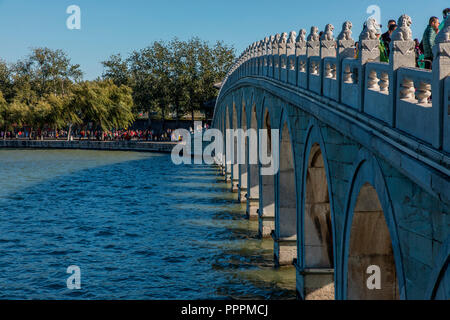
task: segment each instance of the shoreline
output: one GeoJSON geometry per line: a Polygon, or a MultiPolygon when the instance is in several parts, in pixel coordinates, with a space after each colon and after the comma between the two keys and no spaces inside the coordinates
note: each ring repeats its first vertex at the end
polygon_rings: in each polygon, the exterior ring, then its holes
{"type": "Polygon", "coordinates": [[[130,151],[143,152],[166,153],[171,153],[172,149],[178,143],[174,142],[134,141],[92,141],[84,140],[80,141],[76,140],[72,141],[58,140],[22,140],[18,139],[16,140],[0,140],[0,149],[54,149],[85,150],[117,151],[130,151]]]}

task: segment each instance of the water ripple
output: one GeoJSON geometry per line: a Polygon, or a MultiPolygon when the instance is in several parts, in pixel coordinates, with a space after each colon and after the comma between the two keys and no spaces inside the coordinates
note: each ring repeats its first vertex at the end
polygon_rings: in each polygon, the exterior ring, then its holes
{"type": "Polygon", "coordinates": [[[0,253],[0,299],[270,299],[289,299],[294,297],[295,271],[277,271],[272,268],[273,244],[256,239],[257,223],[243,220],[245,207],[234,202],[235,195],[229,193],[229,184],[217,182],[217,171],[207,166],[173,166],[168,155],[123,152],[40,150],[0,150],[0,253]],[[71,265],[79,265],[82,273],[82,290],[73,291],[66,288],[67,268],[71,265]]]}

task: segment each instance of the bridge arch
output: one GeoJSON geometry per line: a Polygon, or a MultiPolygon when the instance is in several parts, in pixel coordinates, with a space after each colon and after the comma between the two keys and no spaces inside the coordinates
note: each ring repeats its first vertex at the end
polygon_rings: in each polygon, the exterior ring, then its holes
{"type": "Polygon", "coordinates": [[[405,281],[401,250],[397,230],[397,225],[392,203],[380,165],[374,156],[367,151],[361,150],[354,167],[354,174],[350,184],[346,206],[341,258],[342,265],[341,286],[340,290],[342,299],[360,300],[382,299],[380,300],[406,299],[405,281]],[[371,266],[376,266],[380,268],[381,289],[369,289],[368,284],[369,277],[373,274],[367,269],[371,266]]]}
{"type": "MultiPolygon", "coordinates": [[[[259,187],[260,193],[258,221],[259,219],[259,236],[263,238],[270,237],[272,231],[275,227],[275,177],[270,175],[261,175],[261,169],[263,166],[259,160],[259,187]]],[[[262,101],[262,116],[260,119],[260,123],[259,127],[263,130],[267,130],[268,141],[267,142],[267,150],[262,150],[262,152],[266,152],[268,155],[272,154],[271,145],[271,133],[272,125],[274,122],[272,110],[268,104],[268,100],[265,96],[262,101]]],[[[259,142],[258,149],[258,154],[260,151],[261,145],[259,142]]]]}
{"type": "Polygon", "coordinates": [[[275,229],[273,234],[275,259],[277,265],[292,265],[293,260],[297,257],[297,186],[295,158],[295,147],[292,133],[292,129],[286,107],[283,107],[279,126],[280,130],[279,139],[279,148],[278,152],[279,158],[279,170],[275,177],[276,181],[275,204],[275,229]]]}
{"type": "Polygon", "coordinates": [[[306,135],[302,171],[301,210],[299,214],[299,235],[298,244],[300,249],[298,257],[301,281],[303,285],[300,294],[302,298],[308,300],[312,299],[331,300],[335,298],[335,289],[336,275],[335,271],[336,261],[336,235],[332,188],[332,184],[325,144],[319,127],[314,119],[310,123],[306,135]]]}

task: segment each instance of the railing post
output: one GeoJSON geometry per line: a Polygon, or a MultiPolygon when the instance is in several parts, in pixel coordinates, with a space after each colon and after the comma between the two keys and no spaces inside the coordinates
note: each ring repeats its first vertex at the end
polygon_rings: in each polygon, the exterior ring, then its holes
{"type": "Polygon", "coordinates": [[[320,41],[318,32],[318,28],[315,26],[313,26],[307,40],[307,47],[306,51],[307,61],[306,71],[307,75],[307,87],[309,90],[309,80],[312,66],[311,65],[311,57],[319,56],[320,54],[320,41]]]}
{"type": "Polygon", "coordinates": [[[256,49],[255,66],[255,75],[259,76],[260,75],[261,75],[261,61],[263,46],[263,40],[259,41],[258,41],[256,49]]]}
{"type": "Polygon", "coordinates": [[[287,48],[288,34],[285,32],[283,32],[280,39],[279,46],[279,70],[278,77],[277,79],[285,82],[286,81],[287,73],[287,48]]]}
{"type": "Polygon", "coordinates": [[[270,43],[269,37],[265,37],[262,47],[262,70],[261,74],[263,77],[267,76],[268,72],[269,49],[270,43]]]}
{"type": "Polygon", "coordinates": [[[432,105],[433,109],[436,108],[439,119],[436,119],[439,127],[439,139],[433,145],[437,148],[443,146],[445,151],[450,152],[450,101],[444,101],[444,97],[445,93],[444,88],[445,80],[450,74],[450,19],[447,18],[443,29],[439,33],[436,38],[434,47],[433,48],[433,61],[432,70],[433,74],[432,91],[432,105]],[[444,122],[445,124],[445,131],[444,128],[444,122]]]}
{"type": "Polygon", "coordinates": [[[274,49],[276,36],[272,36],[274,35],[270,36],[268,47],[268,62],[267,77],[271,78],[273,77],[274,63],[274,49]]]}
{"type": "Polygon", "coordinates": [[[324,69],[324,58],[329,57],[336,57],[336,42],[334,38],[333,32],[334,30],[334,26],[330,24],[326,24],[325,30],[320,41],[320,68],[319,72],[320,80],[320,84],[319,93],[323,95],[323,89],[324,69]]]}
{"type": "Polygon", "coordinates": [[[360,35],[359,40],[359,60],[360,64],[358,78],[358,83],[360,91],[359,108],[361,112],[363,111],[364,101],[365,79],[365,64],[368,62],[380,62],[380,52],[379,48],[380,44],[380,41],[377,37],[377,33],[380,29],[380,25],[376,21],[374,18],[370,18],[364,23],[364,28],[360,35]]]}
{"type": "Polygon", "coordinates": [[[341,92],[342,86],[342,63],[345,58],[353,58],[355,55],[355,42],[352,37],[352,24],[350,21],[346,21],[343,25],[340,33],[337,39],[337,46],[338,46],[336,55],[337,59],[336,66],[336,79],[338,86],[338,92],[336,96],[338,97],[338,102],[342,102],[341,92]]]}
{"type": "Polygon", "coordinates": [[[286,61],[287,59],[286,66],[286,78],[281,79],[284,81],[290,84],[295,85],[296,83],[296,76],[295,72],[296,66],[296,57],[295,53],[296,49],[296,33],[295,31],[291,31],[289,35],[289,38],[286,47],[286,61]]]}
{"type": "Polygon", "coordinates": [[[253,46],[251,54],[251,64],[252,68],[251,73],[252,76],[257,74],[257,68],[258,64],[257,53],[258,53],[257,51],[259,43],[259,41],[253,44],[253,46]]]}
{"type": "MultiPolygon", "coordinates": [[[[306,54],[306,31],[305,29],[301,29],[297,37],[295,46],[296,64],[296,86],[301,87],[302,87],[301,78],[302,77],[301,73],[307,72],[307,66],[305,61],[307,61],[306,54]]],[[[305,82],[305,88],[307,88],[307,82],[305,82]]]]}
{"type": "Polygon", "coordinates": [[[391,96],[392,108],[392,127],[396,127],[398,113],[396,104],[397,98],[397,72],[400,67],[415,67],[416,65],[415,43],[412,38],[412,32],[410,27],[412,23],[412,21],[410,17],[406,15],[402,15],[398,21],[398,28],[393,33],[391,37],[389,62],[392,72],[390,76],[389,87],[389,91],[391,96]]]}
{"type": "Polygon", "coordinates": [[[279,75],[277,78],[277,74],[279,74],[279,45],[281,40],[281,36],[280,34],[276,34],[274,41],[272,44],[273,67],[271,77],[275,79],[279,79],[279,75]]]}

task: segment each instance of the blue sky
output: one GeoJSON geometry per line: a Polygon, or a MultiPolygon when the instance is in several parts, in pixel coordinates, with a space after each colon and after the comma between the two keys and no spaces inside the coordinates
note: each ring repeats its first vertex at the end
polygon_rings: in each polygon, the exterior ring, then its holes
{"type": "Polygon", "coordinates": [[[448,0],[430,0],[426,1],[410,0],[324,0],[320,1],[288,0],[283,1],[255,0],[168,0],[162,1],[142,0],[0,0],[0,58],[10,63],[26,56],[32,47],[45,46],[55,49],[63,49],[69,54],[73,62],[80,64],[85,74],[85,79],[93,79],[102,74],[103,70],[100,62],[116,52],[126,55],[136,49],[143,48],[155,40],[170,39],[176,36],[184,40],[196,35],[208,41],[222,40],[229,44],[233,44],[239,53],[252,42],[262,39],[267,35],[304,28],[308,29],[315,24],[322,30],[327,23],[334,24],[338,32],[346,19],[352,21],[354,26],[354,39],[359,35],[363,21],[370,15],[365,12],[369,5],[380,6],[382,23],[385,27],[389,18],[397,19],[402,13],[406,13],[412,17],[414,37],[420,38],[430,16],[435,15],[442,19],[442,9],[449,6],[448,0]],[[66,29],[67,7],[74,4],[81,8],[81,30],[70,30],[66,29]]]}

